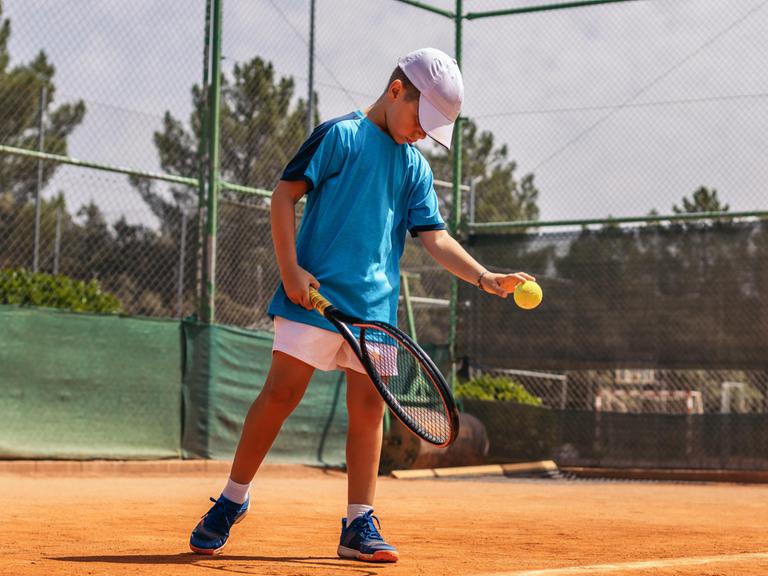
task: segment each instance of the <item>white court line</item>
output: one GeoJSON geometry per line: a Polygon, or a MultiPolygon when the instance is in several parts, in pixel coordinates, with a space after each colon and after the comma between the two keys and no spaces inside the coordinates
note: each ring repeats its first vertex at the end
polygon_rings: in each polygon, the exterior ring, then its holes
{"type": "Polygon", "coordinates": [[[625,571],[684,566],[706,565],[718,563],[735,563],[750,560],[768,560],[768,553],[745,553],[741,554],[723,555],[704,557],[693,557],[656,560],[615,564],[606,564],[570,567],[506,572],[489,573],[476,576],[569,576],[574,575],[608,573],[620,570],[625,571]]]}

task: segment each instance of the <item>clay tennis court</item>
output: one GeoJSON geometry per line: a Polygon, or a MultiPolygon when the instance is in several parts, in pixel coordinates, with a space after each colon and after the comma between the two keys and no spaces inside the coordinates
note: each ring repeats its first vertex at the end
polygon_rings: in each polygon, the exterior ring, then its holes
{"type": "Polygon", "coordinates": [[[290,465],[267,464],[255,479],[251,514],[237,526],[223,556],[203,557],[188,552],[187,539],[196,519],[208,509],[207,497],[219,494],[227,473],[223,462],[195,466],[191,463],[128,464],[10,463],[0,469],[0,502],[5,513],[5,550],[0,566],[0,575],[143,574],[156,576],[202,574],[305,575],[372,575],[376,574],[561,576],[579,574],[750,576],[768,573],[768,485],[706,484],[540,480],[412,480],[380,479],[377,498],[384,536],[399,548],[402,560],[397,565],[376,565],[340,560],[335,556],[340,514],[345,505],[346,483],[344,473],[290,465]]]}

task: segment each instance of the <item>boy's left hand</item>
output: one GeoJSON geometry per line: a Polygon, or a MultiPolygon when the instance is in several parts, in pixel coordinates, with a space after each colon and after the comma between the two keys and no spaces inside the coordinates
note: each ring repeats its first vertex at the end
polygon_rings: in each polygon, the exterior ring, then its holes
{"type": "Polygon", "coordinates": [[[501,274],[489,272],[484,274],[481,280],[481,288],[485,291],[496,295],[505,299],[511,293],[513,293],[516,287],[526,281],[535,281],[535,277],[529,274],[523,272],[519,272],[511,274],[501,274]]]}

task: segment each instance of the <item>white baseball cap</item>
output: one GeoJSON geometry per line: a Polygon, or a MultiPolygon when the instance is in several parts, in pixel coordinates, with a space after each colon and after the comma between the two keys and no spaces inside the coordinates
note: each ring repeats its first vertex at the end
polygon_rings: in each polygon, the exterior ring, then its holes
{"type": "Polygon", "coordinates": [[[456,60],[438,49],[424,48],[412,52],[399,59],[398,65],[408,78],[421,93],[419,103],[419,120],[422,128],[429,136],[450,150],[454,123],[459,116],[464,96],[464,87],[461,73],[456,60]]]}

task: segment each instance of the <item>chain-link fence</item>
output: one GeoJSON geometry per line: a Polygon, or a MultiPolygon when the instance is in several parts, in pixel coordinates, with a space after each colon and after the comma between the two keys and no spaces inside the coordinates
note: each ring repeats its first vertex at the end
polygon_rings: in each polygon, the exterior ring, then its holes
{"type": "Polygon", "coordinates": [[[478,378],[486,375],[511,381],[520,385],[529,393],[540,400],[543,407],[562,410],[618,412],[623,413],[694,414],[714,413],[733,414],[768,413],[768,370],[664,370],[644,369],[572,370],[560,372],[550,372],[467,365],[467,379],[478,378]]]}
{"type": "Polygon", "coordinates": [[[604,226],[600,228],[541,233],[489,233],[472,235],[469,249],[494,270],[513,271],[513,265],[533,272],[544,289],[544,301],[535,311],[521,311],[510,302],[488,297],[470,288],[461,291],[460,348],[467,364],[495,373],[506,372],[549,407],[566,409],[661,413],[768,412],[765,348],[768,313],[763,303],[768,259],[765,222],[722,220],[718,222],[688,223],[634,227],[604,226]],[[621,380],[616,373],[650,374],[646,381],[621,380]],[[735,400],[722,400],[724,393],[735,400]]]}
{"type": "Polygon", "coordinates": [[[153,213],[130,196],[136,191],[127,178],[103,172],[86,171],[65,167],[57,172],[57,183],[69,191],[66,195],[61,191],[48,199],[43,199],[40,206],[39,225],[35,225],[35,203],[15,201],[11,195],[5,194],[0,201],[0,267],[34,269],[35,259],[40,272],[63,275],[82,280],[97,279],[104,290],[117,296],[125,313],[136,315],[163,317],[180,317],[194,309],[196,299],[197,207],[195,202],[184,208],[174,204],[157,206],[159,224],[152,223],[153,213]]]}
{"type": "MultiPolygon", "coordinates": [[[[399,55],[428,44],[456,54],[457,22],[461,22],[460,54],[466,87],[462,142],[461,239],[472,251],[493,224],[528,221],[529,240],[535,244],[552,221],[719,213],[764,215],[765,201],[768,76],[762,61],[768,12],[758,0],[673,3],[619,1],[564,10],[522,13],[523,3],[478,0],[457,20],[454,2],[435,0],[432,13],[402,2],[227,1],[222,8],[221,61],[213,61],[215,2],[122,5],[88,2],[73,6],[5,1],[0,50],[0,264],[99,280],[133,314],[178,318],[199,311],[205,295],[207,208],[212,180],[221,184],[217,223],[215,321],[244,327],[270,329],[265,309],[279,279],[272,252],[267,195],[313,124],[371,105],[382,91],[399,55]],[[218,64],[221,76],[219,132],[214,135],[210,80],[218,64]],[[220,151],[219,179],[210,177],[213,149],[220,151]],[[490,18],[486,11],[519,7],[520,13],[490,18]]],[[[667,268],[661,275],[647,256],[651,246],[610,235],[618,220],[594,224],[590,235],[575,233],[537,252],[512,250],[502,224],[496,251],[482,253],[483,263],[496,270],[525,269],[539,277],[545,291],[545,305],[522,319],[489,306],[484,317],[478,304],[463,293],[459,296],[458,355],[489,369],[548,373],[546,378],[523,381],[546,405],[593,410],[604,379],[625,360],[659,370],[668,391],[701,391],[704,411],[716,411],[725,381],[749,385],[749,411],[757,411],[762,379],[713,376],[704,393],[697,370],[713,375],[724,366],[695,365],[697,337],[711,346],[697,355],[729,362],[727,369],[760,375],[762,367],[739,359],[758,355],[767,320],[761,303],[766,288],[764,235],[742,235],[744,250],[730,241],[729,221],[709,218],[703,229],[721,227],[711,243],[701,242],[701,228],[663,223],[648,228],[660,239],[654,248],[667,268]],[[609,345],[632,331],[646,333],[649,326],[690,335],[686,367],[653,358],[631,346],[590,366],[584,347],[609,345]],[[602,296],[589,302],[603,315],[627,320],[608,337],[585,321],[544,336],[548,322],[573,315],[590,292],[602,296]],[[624,306],[636,275],[645,278],[660,277],[652,292],[637,290],[634,310],[624,306]],[[743,323],[732,318],[734,291],[740,308],[755,311],[743,323]],[[752,272],[724,267],[735,253],[752,272]],[[694,294],[684,280],[702,278],[694,294]],[[679,265],[691,275],[666,274],[679,265]],[[512,334],[524,335],[509,353],[512,334]],[[709,315],[705,325],[689,321],[709,315]],[[603,261],[586,258],[602,251],[603,261]],[[717,284],[717,298],[706,287],[717,284]]],[[[421,342],[446,345],[451,329],[451,277],[409,239],[403,262],[414,316],[403,305],[399,322],[414,329],[421,342]]],[[[421,146],[438,180],[449,182],[454,174],[451,155],[426,142],[421,146]]],[[[637,410],[657,400],[614,397],[603,409],[637,410]]],[[[454,202],[452,187],[438,185],[442,214],[448,222],[454,202]]]]}
{"type": "Polygon", "coordinates": [[[51,4],[44,6],[12,1],[2,3],[3,32],[0,42],[2,66],[0,73],[0,144],[4,149],[0,157],[0,265],[69,276],[79,280],[99,279],[103,289],[117,296],[125,313],[159,317],[180,317],[195,311],[199,286],[198,254],[200,247],[196,152],[166,111],[186,121],[191,112],[190,88],[202,78],[204,3],[191,10],[187,7],[155,6],[151,12],[138,7],[123,7],[117,12],[98,2],[76,7],[51,4]],[[182,45],[173,42],[171,23],[187,16],[199,22],[198,32],[182,45]],[[149,40],[150,17],[164,22],[167,29],[156,42],[149,40]],[[178,138],[163,138],[163,134],[176,134],[178,138]],[[139,177],[144,172],[158,177],[139,177]]]}
{"type": "MultiPolygon", "coordinates": [[[[475,223],[539,219],[545,221],[643,216],[652,211],[666,216],[701,187],[717,191],[720,202],[732,211],[766,210],[765,191],[768,168],[759,160],[766,145],[768,78],[760,57],[768,45],[765,33],[768,11],[761,1],[737,0],[730,2],[626,2],[500,17],[470,19],[465,22],[463,70],[467,86],[466,117],[479,134],[487,133],[499,155],[496,162],[472,161],[472,150],[479,150],[478,136],[464,138],[470,160],[462,167],[467,179],[475,178],[475,223]]],[[[546,3],[473,2],[465,7],[472,12],[546,3]]],[[[707,208],[718,210],[714,201],[707,208]]]]}

